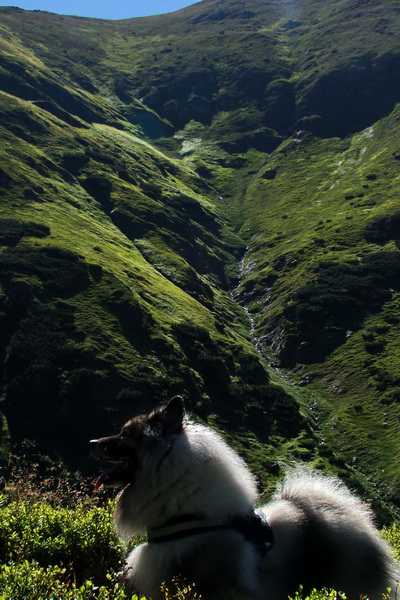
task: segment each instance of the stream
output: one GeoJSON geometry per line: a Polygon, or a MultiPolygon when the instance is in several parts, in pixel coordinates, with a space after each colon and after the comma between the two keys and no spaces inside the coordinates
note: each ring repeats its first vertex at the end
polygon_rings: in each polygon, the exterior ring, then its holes
{"type": "Polygon", "coordinates": [[[236,287],[230,293],[232,299],[245,313],[247,317],[249,325],[248,330],[251,341],[256,351],[259,355],[261,359],[267,363],[268,368],[272,370],[282,379],[293,385],[297,384],[284,372],[276,365],[276,361],[266,349],[262,342],[261,338],[256,335],[257,322],[250,310],[243,302],[240,292],[241,283],[246,273],[246,255],[249,249],[247,245],[245,253],[238,263],[238,282],[236,287]]]}

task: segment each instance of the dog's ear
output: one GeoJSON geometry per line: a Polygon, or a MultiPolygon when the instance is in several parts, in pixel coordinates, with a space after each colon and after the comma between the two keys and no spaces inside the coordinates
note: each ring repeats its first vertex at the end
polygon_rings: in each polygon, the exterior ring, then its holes
{"type": "Polygon", "coordinates": [[[162,419],[164,432],[170,435],[178,433],[183,429],[185,422],[186,418],[183,398],[179,396],[174,396],[165,407],[162,408],[160,415],[162,419]]]}

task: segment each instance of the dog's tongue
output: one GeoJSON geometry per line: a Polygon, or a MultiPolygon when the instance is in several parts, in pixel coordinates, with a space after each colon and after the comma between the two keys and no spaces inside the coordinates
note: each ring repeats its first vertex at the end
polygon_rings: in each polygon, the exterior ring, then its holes
{"type": "Polygon", "coordinates": [[[115,487],[123,484],[119,482],[118,472],[119,474],[126,467],[125,463],[117,463],[111,468],[107,470],[98,477],[95,483],[94,492],[98,492],[102,486],[115,487]]]}
{"type": "Polygon", "coordinates": [[[95,483],[94,490],[94,492],[98,492],[100,488],[101,488],[106,477],[106,473],[102,473],[97,479],[95,483]]]}
{"type": "Polygon", "coordinates": [[[104,485],[107,485],[107,481],[112,478],[110,476],[115,472],[117,471],[119,467],[118,466],[114,466],[114,467],[106,471],[100,475],[97,479],[95,483],[94,492],[98,492],[100,488],[104,485]]]}

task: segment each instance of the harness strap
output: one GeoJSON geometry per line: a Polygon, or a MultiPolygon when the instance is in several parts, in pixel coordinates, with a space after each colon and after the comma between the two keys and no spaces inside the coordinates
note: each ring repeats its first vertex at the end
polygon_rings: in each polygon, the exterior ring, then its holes
{"type": "Polygon", "coordinates": [[[147,532],[147,540],[149,544],[167,542],[176,540],[195,535],[230,529],[238,532],[248,541],[254,544],[262,557],[274,546],[274,537],[272,529],[261,511],[256,510],[248,515],[232,517],[227,523],[222,523],[216,520],[193,516],[171,521],[163,527],[152,529],[147,532]]]}
{"type": "Polygon", "coordinates": [[[272,528],[267,521],[265,516],[262,511],[257,509],[248,516],[235,517],[231,519],[231,527],[242,534],[245,539],[253,543],[261,555],[263,556],[274,546],[274,536],[272,528]]]}
{"type": "Polygon", "coordinates": [[[215,520],[209,519],[193,519],[195,520],[185,521],[150,530],[147,533],[147,539],[148,543],[159,543],[176,540],[194,535],[228,528],[227,526],[215,520]]]}

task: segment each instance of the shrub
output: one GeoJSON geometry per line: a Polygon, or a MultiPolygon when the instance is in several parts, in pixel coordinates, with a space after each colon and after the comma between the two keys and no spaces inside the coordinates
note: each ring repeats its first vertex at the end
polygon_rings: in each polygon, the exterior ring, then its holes
{"type": "Polygon", "coordinates": [[[400,562],[400,523],[393,523],[390,527],[385,527],[383,530],[383,536],[391,546],[393,550],[395,558],[400,562]]]}
{"type": "Polygon", "coordinates": [[[21,274],[35,276],[41,280],[44,289],[54,295],[62,293],[72,294],[73,291],[89,283],[87,265],[73,252],[56,247],[33,247],[26,246],[15,248],[8,248],[0,254],[0,276],[10,279],[17,274],[21,274]]]}
{"type": "Polygon", "coordinates": [[[6,245],[14,245],[18,243],[22,237],[27,236],[40,238],[44,238],[50,234],[50,230],[47,226],[33,222],[24,222],[14,219],[0,219],[0,243],[6,245]]]}
{"type": "MultiPolygon", "coordinates": [[[[40,568],[57,567],[65,572],[65,581],[72,581],[80,585],[89,577],[97,585],[106,584],[108,573],[116,571],[120,568],[122,560],[122,550],[116,538],[112,521],[113,504],[105,495],[91,496],[87,482],[77,477],[71,476],[60,467],[52,466],[43,457],[40,464],[34,461],[30,462],[13,457],[14,465],[7,480],[0,479],[3,489],[0,499],[0,562],[19,563],[36,563],[40,568]]],[[[29,448],[25,448],[25,454],[29,455],[29,448]]],[[[32,459],[35,455],[33,449],[30,454],[32,459]]]]}
{"type": "Polygon", "coordinates": [[[78,173],[81,169],[85,167],[89,160],[89,156],[83,151],[79,150],[80,151],[68,151],[64,153],[62,159],[62,164],[63,168],[74,173],[78,173]]]}
{"type": "Polygon", "coordinates": [[[72,575],[74,581],[83,582],[86,577],[91,577],[98,583],[104,583],[108,572],[112,568],[117,569],[121,561],[121,550],[116,540],[112,523],[111,504],[102,507],[85,504],[71,508],[55,507],[42,503],[12,502],[2,508],[0,519],[0,556],[3,561],[10,560],[14,562],[33,561],[42,567],[57,566],[64,568],[72,575]]]}
{"type": "Polygon", "coordinates": [[[367,225],[364,231],[364,236],[367,241],[376,244],[383,245],[394,239],[395,240],[400,238],[400,212],[398,211],[390,215],[386,215],[375,219],[367,225]]]}
{"type": "Polygon", "coordinates": [[[0,600],[96,600],[124,600],[129,597],[118,583],[112,583],[109,588],[105,586],[97,587],[91,581],[87,579],[81,586],[67,580],[66,569],[55,566],[42,567],[35,561],[25,560],[19,563],[13,562],[0,566],[0,600]]]}
{"type": "Polygon", "coordinates": [[[308,594],[304,599],[304,594],[301,588],[295,595],[293,599],[289,596],[289,600],[303,600],[346,600],[346,596],[342,593],[339,593],[334,590],[329,589],[317,590],[312,590],[310,594],[308,594]]]}

